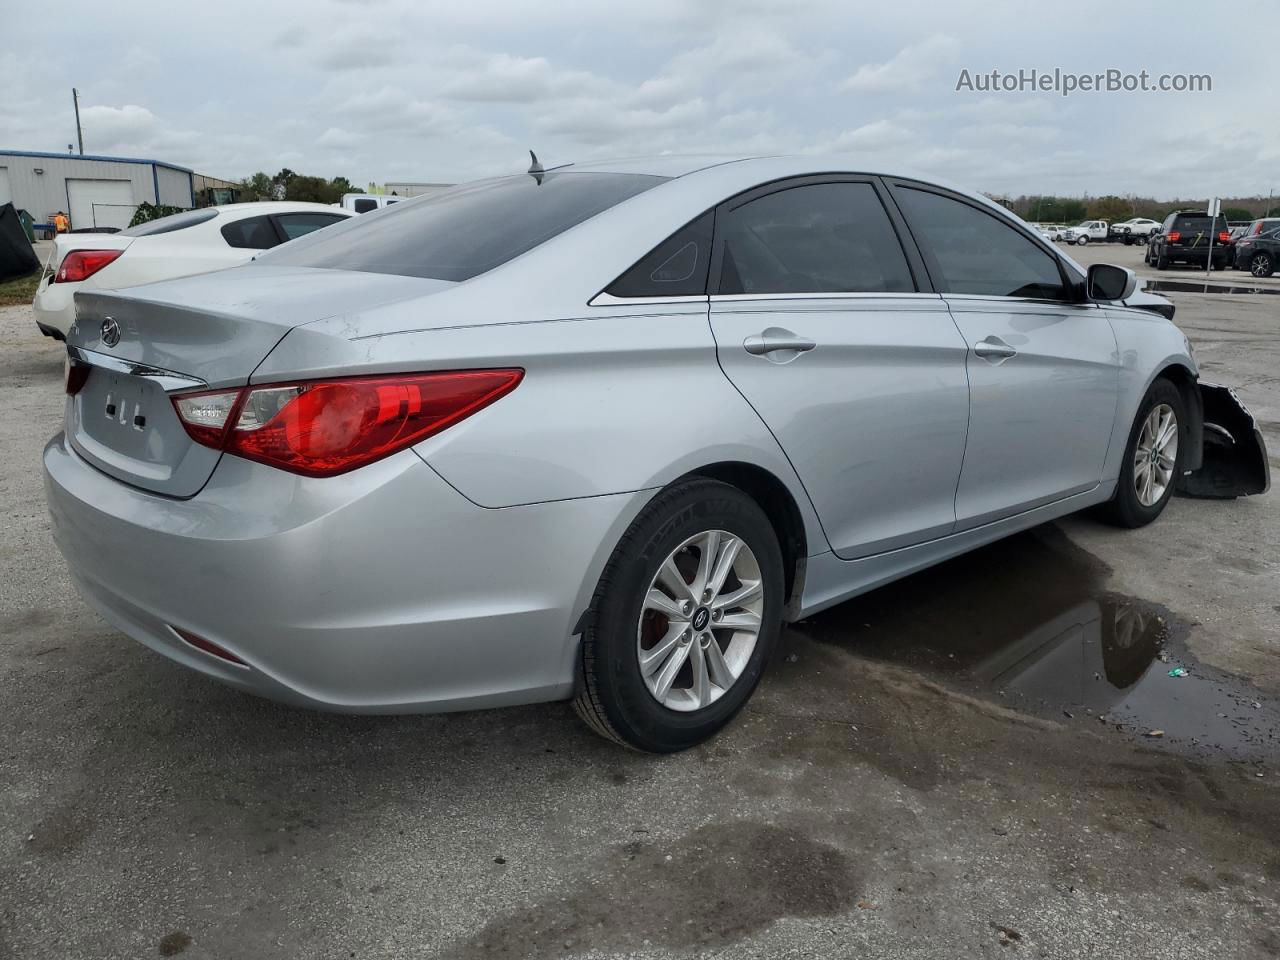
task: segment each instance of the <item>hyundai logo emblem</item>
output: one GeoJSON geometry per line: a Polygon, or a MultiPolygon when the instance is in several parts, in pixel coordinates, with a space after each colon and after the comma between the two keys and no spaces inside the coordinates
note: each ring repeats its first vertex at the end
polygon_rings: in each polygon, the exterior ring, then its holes
{"type": "Polygon", "coordinates": [[[121,335],[120,329],[118,324],[112,317],[106,317],[101,325],[100,332],[101,339],[104,345],[108,347],[114,347],[119,343],[121,335]]]}

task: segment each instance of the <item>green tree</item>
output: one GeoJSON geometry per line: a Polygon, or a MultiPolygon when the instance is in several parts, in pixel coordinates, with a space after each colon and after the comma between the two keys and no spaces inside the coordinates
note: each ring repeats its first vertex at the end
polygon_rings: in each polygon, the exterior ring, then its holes
{"type": "Polygon", "coordinates": [[[1238,207],[1227,207],[1222,210],[1222,215],[1229,221],[1252,221],[1254,217],[1253,213],[1246,209],[1238,207]]]}
{"type": "Polygon", "coordinates": [[[350,193],[356,193],[361,192],[344,176],[334,177],[330,182],[330,185],[336,194],[339,200],[343,194],[350,193]]]}
{"type": "Polygon", "coordinates": [[[1113,222],[1121,222],[1129,219],[1132,215],[1133,206],[1128,199],[1116,196],[1104,196],[1091,201],[1088,207],[1088,216],[1093,219],[1103,219],[1113,222]]]}
{"type": "Polygon", "coordinates": [[[286,186],[286,198],[295,201],[303,201],[330,204],[338,201],[342,195],[331,182],[317,176],[294,175],[286,186]]]}
{"type": "Polygon", "coordinates": [[[259,171],[242,181],[242,193],[246,200],[268,200],[273,199],[273,182],[264,172],[259,171]]]}

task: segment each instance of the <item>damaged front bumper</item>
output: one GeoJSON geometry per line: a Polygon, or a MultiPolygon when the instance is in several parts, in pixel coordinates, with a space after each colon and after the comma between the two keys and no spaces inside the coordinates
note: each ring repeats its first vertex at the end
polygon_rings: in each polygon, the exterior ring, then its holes
{"type": "Polygon", "coordinates": [[[1230,387],[1203,382],[1198,385],[1203,408],[1202,462],[1200,466],[1182,477],[1177,489],[1187,496],[1206,498],[1232,498],[1265,493],[1270,487],[1270,469],[1265,442],[1254,418],[1230,387]]]}

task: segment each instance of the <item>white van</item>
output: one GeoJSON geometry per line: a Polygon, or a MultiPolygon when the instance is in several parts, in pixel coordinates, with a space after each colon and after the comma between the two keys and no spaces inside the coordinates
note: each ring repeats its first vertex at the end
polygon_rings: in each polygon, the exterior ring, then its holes
{"type": "Polygon", "coordinates": [[[392,195],[381,195],[350,193],[343,195],[340,206],[344,209],[358,213],[367,213],[408,198],[392,195]]]}

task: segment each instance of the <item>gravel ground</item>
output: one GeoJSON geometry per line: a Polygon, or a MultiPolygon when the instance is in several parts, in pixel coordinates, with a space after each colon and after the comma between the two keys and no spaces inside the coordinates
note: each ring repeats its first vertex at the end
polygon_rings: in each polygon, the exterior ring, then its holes
{"type": "MultiPolygon", "coordinates": [[[[1009,540],[796,625],[743,717],[711,744],[660,759],[623,752],[590,736],[561,705],[421,718],[323,716],[252,699],[185,671],[111,630],[76,598],[48,533],[38,462],[42,443],[60,427],[61,349],[34,333],[28,308],[0,309],[0,510],[0,958],[659,957],[1273,957],[1280,953],[1280,605],[1280,508],[1274,495],[1235,502],[1175,501],[1157,525],[1125,534],[1077,517],[1009,540]]],[[[1280,451],[1280,312],[1268,296],[1175,296],[1208,377],[1236,384],[1280,451]]],[[[1089,258],[1120,259],[1124,248],[1103,247],[1089,258]]]]}

